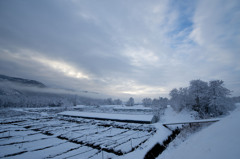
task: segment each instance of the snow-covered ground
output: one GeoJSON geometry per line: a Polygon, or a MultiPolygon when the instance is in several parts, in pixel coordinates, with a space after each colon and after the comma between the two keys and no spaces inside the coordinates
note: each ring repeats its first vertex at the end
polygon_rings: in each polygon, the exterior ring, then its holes
{"type": "MultiPolygon", "coordinates": [[[[0,158],[73,158],[77,159],[82,158],[96,159],[115,158],[119,156],[125,155],[133,151],[142,147],[156,132],[156,128],[150,124],[127,123],[112,121],[108,121],[89,119],[58,116],[52,112],[58,112],[59,108],[54,109],[42,108],[41,109],[35,108],[27,109],[29,108],[23,108],[19,109],[10,109],[8,110],[4,109],[0,110],[0,114],[8,113],[8,116],[0,116],[0,158]]],[[[102,113],[82,112],[90,116],[94,114],[99,116],[99,114],[106,116],[107,114],[102,113]]],[[[111,117],[120,114],[110,114],[111,117]]],[[[127,118],[127,116],[121,116],[121,119],[127,118]]]]}
{"type": "MultiPolygon", "coordinates": [[[[0,110],[0,115],[7,114],[0,117],[0,158],[83,158],[89,158],[104,159],[110,157],[116,159],[122,159],[143,158],[157,143],[162,144],[172,133],[172,131],[164,127],[162,123],[168,123],[186,121],[193,121],[195,116],[194,112],[183,111],[179,113],[174,112],[171,106],[167,108],[163,116],[160,117],[160,122],[153,124],[147,124],[127,123],[112,121],[106,121],[90,119],[56,116],[59,111],[73,110],[77,108],[75,112],[79,114],[79,108],[84,108],[83,105],[69,109],[61,108],[32,108],[0,110]]],[[[240,109],[238,108],[228,116],[217,122],[203,128],[200,128],[194,131],[185,128],[174,141],[170,143],[166,150],[158,156],[158,159],[169,159],[182,158],[186,159],[211,158],[215,158],[219,159],[226,158],[236,159],[240,157],[240,139],[238,135],[240,134],[240,109]]],[[[101,111],[94,110],[90,112],[80,112],[83,114],[89,116],[93,115],[107,118],[107,114],[112,118],[116,118],[127,119],[127,116],[116,115],[112,109],[106,114],[101,111]]],[[[126,114],[134,118],[133,112],[126,112],[126,114]]],[[[134,115],[136,119],[139,112],[134,115]]],[[[104,109],[108,107],[104,105],[104,109]]],[[[73,115],[73,111],[69,114],[73,115]]],[[[98,110],[98,107],[93,108],[98,110]]]]}
{"type": "Polygon", "coordinates": [[[178,158],[189,159],[227,159],[225,158],[232,159],[239,159],[240,157],[240,109],[238,108],[228,116],[213,124],[190,136],[185,142],[181,143],[177,146],[170,145],[157,159],[174,159],[178,158]]]}
{"type": "Polygon", "coordinates": [[[195,112],[191,112],[184,110],[183,110],[179,113],[175,112],[171,106],[167,107],[165,111],[163,116],[160,117],[160,123],[175,123],[181,121],[190,121],[194,119],[194,116],[195,112]]]}

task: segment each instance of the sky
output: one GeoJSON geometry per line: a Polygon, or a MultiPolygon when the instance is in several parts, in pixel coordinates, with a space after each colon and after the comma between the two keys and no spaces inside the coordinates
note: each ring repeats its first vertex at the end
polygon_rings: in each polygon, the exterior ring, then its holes
{"type": "Polygon", "coordinates": [[[129,98],[131,96],[138,98],[147,97],[168,97],[169,91],[174,88],[187,87],[190,80],[199,79],[204,81],[217,80],[223,80],[227,88],[233,91],[232,96],[240,95],[240,0],[184,0],[180,1],[168,0],[42,0],[0,0],[0,74],[37,80],[51,87],[96,92],[107,97],[129,98]]]}

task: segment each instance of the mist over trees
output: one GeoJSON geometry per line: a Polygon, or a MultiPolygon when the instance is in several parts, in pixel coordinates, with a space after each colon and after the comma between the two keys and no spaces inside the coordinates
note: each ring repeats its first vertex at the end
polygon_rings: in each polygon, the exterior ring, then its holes
{"type": "Polygon", "coordinates": [[[110,105],[121,105],[122,103],[121,99],[116,99],[112,100],[111,98],[105,99],[99,99],[86,97],[82,96],[67,94],[58,94],[50,93],[32,92],[28,94],[25,93],[27,92],[23,92],[19,93],[15,94],[7,94],[9,95],[4,94],[0,94],[0,107],[44,107],[48,106],[53,107],[68,106],[85,105],[89,106],[110,105]]]}
{"type": "Polygon", "coordinates": [[[231,91],[224,87],[224,82],[221,80],[214,80],[209,82],[205,82],[200,80],[192,80],[189,87],[181,88],[177,89],[175,88],[171,90],[169,94],[171,98],[170,99],[170,103],[174,109],[174,110],[179,111],[186,108],[186,109],[193,110],[197,112],[198,112],[200,118],[215,117],[217,116],[226,114],[229,110],[233,110],[234,108],[234,104],[232,100],[229,96],[231,92],[231,91]]]}
{"type": "Polygon", "coordinates": [[[65,106],[88,105],[98,106],[99,105],[121,105],[122,101],[119,99],[114,99],[110,98],[104,99],[99,99],[88,97],[87,91],[84,91],[81,93],[86,95],[84,96],[78,95],[73,92],[67,90],[59,89],[53,89],[48,87],[41,82],[32,80],[12,77],[7,76],[3,75],[0,75],[0,107],[44,107],[49,106],[54,107],[65,106]]]}
{"type": "Polygon", "coordinates": [[[85,96],[78,95],[71,92],[59,90],[55,90],[45,87],[40,87],[42,88],[31,86],[21,85],[13,83],[5,82],[0,82],[0,107],[44,107],[48,106],[53,107],[67,106],[86,105],[92,106],[107,105],[121,105],[122,101],[119,99],[114,99],[110,98],[104,99],[93,98],[85,96]]]}

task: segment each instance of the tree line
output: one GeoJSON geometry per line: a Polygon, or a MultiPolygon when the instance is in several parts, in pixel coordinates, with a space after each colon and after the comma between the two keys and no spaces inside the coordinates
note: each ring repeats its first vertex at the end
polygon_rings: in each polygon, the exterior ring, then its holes
{"type": "Polygon", "coordinates": [[[175,111],[179,112],[184,109],[196,111],[199,115],[200,118],[216,117],[225,114],[229,111],[235,108],[234,102],[235,103],[240,101],[240,97],[236,97],[232,98],[230,97],[231,91],[224,86],[224,82],[221,80],[214,80],[207,82],[200,80],[191,80],[188,87],[184,87],[176,88],[172,89],[169,94],[170,99],[160,97],[159,99],[143,98],[142,102],[144,106],[151,106],[149,107],[157,106],[164,109],[169,103],[175,111]]]}
{"type": "MultiPolygon", "coordinates": [[[[215,80],[207,82],[200,80],[191,80],[188,87],[175,88],[170,91],[169,95],[170,99],[161,97],[152,99],[150,98],[144,98],[141,103],[146,107],[150,107],[157,111],[163,110],[168,106],[166,105],[171,105],[174,110],[179,112],[184,109],[192,110],[198,112],[200,118],[214,117],[226,114],[229,111],[234,109],[235,107],[234,103],[240,102],[240,97],[236,97],[230,98],[231,91],[224,86],[224,82],[221,80],[215,80]]],[[[3,85],[0,89],[0,107],[32,107],[55,106],[61,106],[90,105],[120,105],[124,104],[127,106],[132,106],[135,104],[133,96],[131,97],[125,102],[119,99],[114,99],[110,98],[104,99],[97,99],[75,95],[67,94],[43,93],[39,92],[25,91],[13,89],[8,87],[4,88],[3,89],[3,85]]]]}

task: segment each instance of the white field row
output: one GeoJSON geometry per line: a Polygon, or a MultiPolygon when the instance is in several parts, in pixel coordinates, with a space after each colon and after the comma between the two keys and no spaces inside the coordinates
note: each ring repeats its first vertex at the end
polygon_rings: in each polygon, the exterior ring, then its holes
{"type": "Polygon", "coordinates": [[[0,130],[0,158],[94,158],[99,158],[106,157],[113,158],[117,155],[121,155],[130,152],[139,147],[155,133],[155,129],[151,125],[141,124],[133,124],[116,122],[91,120],[87,119],[51,118],[39,118],[28,116],[29,117],[14,118],[5,120],[1,119],[0,130]]]}

